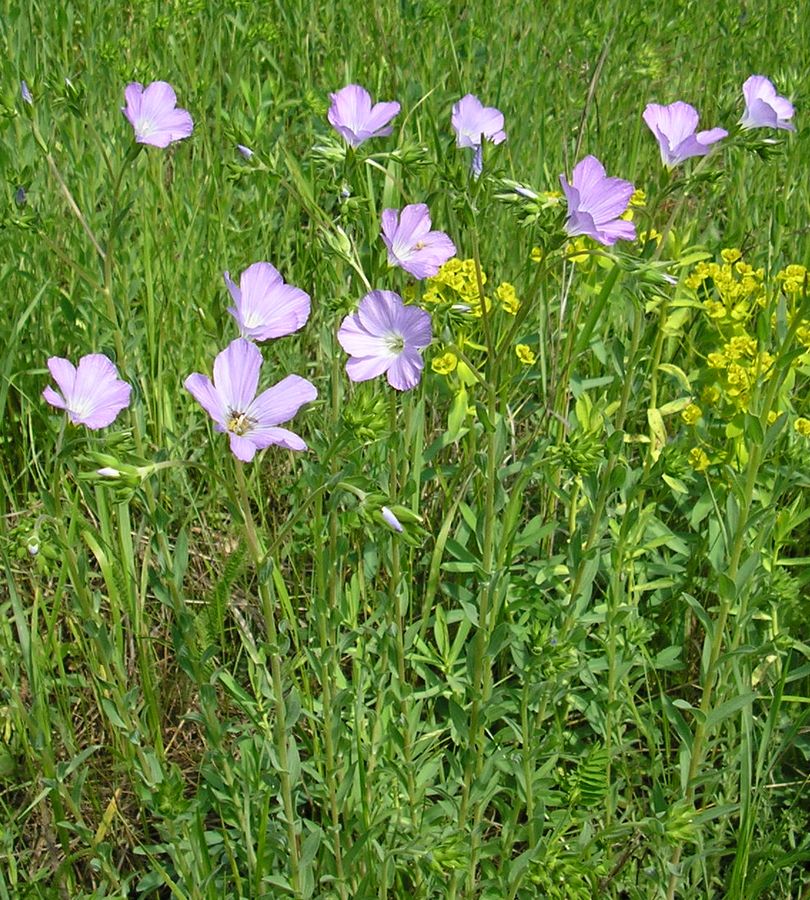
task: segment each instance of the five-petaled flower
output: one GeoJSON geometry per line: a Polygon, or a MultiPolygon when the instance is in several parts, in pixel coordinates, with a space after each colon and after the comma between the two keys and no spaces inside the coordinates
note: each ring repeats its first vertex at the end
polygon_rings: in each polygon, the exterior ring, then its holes
{"type": "Polygon", "coordinates": [[[589,154],[574,167],[571,185],[563,174],[559,177],[567,200],[568,212],[565,229],[570,236],[586,235],[605,245],[612,245],[617,239],[634,240],[636,235],[635,225],[631,222],[620,218],[627,208],[634,189],[633,183],[619,178],[606,176],[606,171],[599,160],[589,154]]]}
{"type": "Polygon", "coordinates": [[[696,133],[699,117],[697,109],[682,101],[677,101],[666,106],[652,103],[648,104],[643,113],[643,119],[658,141],[663,162],[667,168],[671,168],[691,157],[707,155],[711,145],[727,136],[728,132],[718,127],[696,133]]]}
{"type": "Polygon", "coordinates": [[[342,347],[352,358],[346,362],[346,371],[352,381],[364,381],[386,373],[389,384],[397,390],[409,390],[418,384],[424,364],[420,351],[429,345],[432,339],[431,317],[427,312],[415,306],[405,306],[398,294],[388,291],[374,290],[363,297],[356,312],[345,317],[338,332],[338,339],[342,347]]]}
{"type": "Polygon", "coordinates": [[[745,82],[742,89],[746,105],[745,111],[739,123],[743,129],[766,127],[795,131],[795,127],[789,120],[793,117],[794,107],[787,99],[777,94],[774,86],[770,80],[764,76],[758,75],[752,75],[745,82]]]}
{"type": "Polygon", "coordinates": [[[295,416],[301,406],[317,398],[317,390],[309,381],[297,375],[291,375],[256,396],[262,359],[260,350],[253,343],[238,337],[216,356],[213,371],[213,383],[207,376],[197,373],[190,374],[183,384],[215,422],[215,430],[228,433],[231,450],[240,461],[250,462],[257,451],[274,444],[293,450],[306,450],[308,445],[296,434],[278,426],[295,416]]]}
{"type": "Polygon", "coordinates": [[[230,277],[229,272],[224,272],[224,279],[235,305],[228,308],[228,312],[233,316],[239,327],[241,337],[256,341],[263,341],[288,335],[303,327],[310,315],[310,296],[302,290],[285,283],[281,275],[269,262],[257,262],[245,269],[237,286],[230,277]]]}
{"type": "Polygon", "coordinates": [[[392,135],[393,127],[388,124],[400,112],[400,104],[394,101],[388,102],[379,102],[372,106],[370,94],[362,86],[351,84],[330,95],[331,103],[327,116],[329,122],[351,147],[356,148],[369,138],[392,135]]]}
{"type": "Polygon", "coordinates": [[[77,368],[65,358],[53,357],[48,358],[48,368],[61,393],[49,386],[44,389],[43,396],[48,403],[57,408],[66,410],[72,424],[83,425],[91,429],[100,429],[110,425],[121,411],[129,405],[132,386],[119,378],[117,369],[113,362],[103,354],[90,354],[81,358],[77,368]]]}
{"type": "Polygon", "coordinates": [[[483,162],[482,157],[482,141],[486,140],[498,145],[507,139],[504,129],[504,116],[497,108],[484,106],[474,94],[467,94],[452,107],[451,123],[456,135],[457,146],[461,148],[470,148],[474,150],[472,166],[473,173],[477,176],[481,174],[483,162]]]}
{"type": "Polygon", "coordinates": [[[418,279],[422,279],[435,276],[443,264],[456,254],[456,247],[446,234],[440,231],[431,231],[431,220],[428,208],[425,204],[411,204],[404,207],[401,213],[394,209],[385,209],[382,214],[382,238],[388,250],[388,261],[390,265],[397,265],[418,279]]]}
{"type": "Polygon", "coordinates": [[[172,143],[189,137],[193,129],[193,122],[188,110],[176,107],[177,99],[172,86],[163,81],[154,81],[146,87],[136,82],[128,84],[125,90],[126,105],[122,111],[134,129],[137,143],[149,144],[163,149],[172,143]]]}

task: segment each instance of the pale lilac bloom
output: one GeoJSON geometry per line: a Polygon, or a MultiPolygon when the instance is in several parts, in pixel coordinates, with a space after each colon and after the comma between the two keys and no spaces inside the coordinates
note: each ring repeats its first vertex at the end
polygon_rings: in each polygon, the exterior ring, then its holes
{"type": "Polygon", "coordinates": [[[658,140],[663,162],[669,169],[691,157],[702,156],[708,153],[711,145],[727,136],[728,132],[720,127],[696,133],[699,118],[697,110],[688,103],[677,101],[667,106],[651,103],[644,110],[643,119],[658,140]]]}
{"type": "Polygon", "coordinates": [[[352,381],[364,381],[386,373],[389,384],[394,388],[402,391],[411,389],[419,382],[424,364],[420,353],[432,340],[431,318],[427,312],[415,306],[405,306],[398,294],[388,291],[376,290],[367,294],[360,302],[357,312],[345,317],[338,332],[338,339],[342,347],[352,358],[346,362],[346,372],[352,381]]]}
{"type": "Polygon", "coordinates": [[[237,144],[236,147],[240,154],[246,159],[250,159],[254,155],[254,151],[250,148],[246,146],[241,144],[237,144]]]}
{"type": "Polygon", "coordinates": [[[795,131],[795,127],[789,120],[794,116],[794,107],[787,99],[777,94],[774,86],[770,80],[764,76],[758,75],[751,75],[742,86],[746,106],[744,114],[739,123],[743,129],[766,127],[795,131]]]}
{"type": "Polygon", "coordinates": [[[29,88],[29,87],[24,79],[20,83],[21,98],[22,96],[23,101],[29,105],[33,105],[33,97],[29,88]]]}
{"type": "Polygon", "coordinates": [[[589,154],[574,167],[571,185],[564,175],[560,175],[560,181],[567,200],[568,212],[565,229],[570,236],[586,235],[605,245],[612,245],[617,239],[634,240],[636,236],[635,224],[620,218],[627,208],[634,189],[632,182],[614,177],[608,177],[601,162],[589,154]]]}
{"type": "Polygon", "coordinates": [[[397,265],[418,279],[434,276],[445,262],[456,254],[456,247],[446,234],[440,231],[431,231],[431,220],[428,208],[425,204],[408,204],[400,212],[394,209],[385,209],[382,214],[382,238],[388,250],[388,261],[390,265],[397,265]]]}
{"type": "Polygon", "coordinates": [[[350,146],[356,148],[369,138],[392,135],[393,127],[388,124],[400,111],[400,104],[396,102],[380,102],[372,106],[370,94],[362,86],[351,84],[330,95],[331,105],[327,115],[328,121],[350,146]]]}
{"type": "Polygon", "coordinates": [[[480,175],[483,167],[482,140],[486,140],[498,145],[506,140],[503,114],[495,107],[484,107],[480,100],[473,94],[467,94],[452,107],[451,125],[456,133],[456,145],[461,148],[470,148],[474,150],[472,169],[476,177],[480,175]]]}
{"type": "Polygon", "coordinates": [[[145,88],[141,83],[130,83],[125,90],[125,97],[127,104],[122,111],[134,129],[137,142],[163,148],[176,141],[189,137],[193,129],[193,122],[188,110],[176,107],[177,99],[173,88],[165,81],[154,81],[145,88]]]}
{"type": "Polygon", "coordinates": [[[132,386],[119,378],[117,369],[113,362],[103,354],[90,354],[81,358],[77,368],[65,358],[53,357],[48,359],[48,368],[61,393],[49,386],[44,389],[43,396],[48,403],[57,408],[66,410],[72,423],[94,429],[100,429],[110,425],[121,411],[129,405],[132,386]]]}
{"type": "Polygon", "coordinates": [[[305,450],[308,446],[297,434],[277,426],[295,416],[301,406],[317,398],[317,390],[309,381],[297,375],[291,375],[256,396],[262,359],[262,355],[256,345],[239,337],[217,355],[214,363],[213,382],[205,375],[194,373],[187,377],[184,383],[186,388],[215,422],[215,430],[228,433],[231,451],[242,462],[250,462],[257,451],[274,444],[293,450],[305,450]]]}
{"type": "Polygon", "coordinates": [[[380,510],[381,515],[384,520],[394,531],[403,532],[404,528],[395,515],[387,506],[382,506],[380,510]]]}
{"type": "Polygon", "coordinates": [[[228,272],[224,272],[224,279],[235,304],[227,310],[235,318],[240,331],[240,336],[255,341],[263,341],[288,335],[300,329],[306,322],[310,313],[310,296],[302,290],[285,283],[281,275],[269,262],[256,262],[242,273],[238,287],[233,281],[228,272]]]}

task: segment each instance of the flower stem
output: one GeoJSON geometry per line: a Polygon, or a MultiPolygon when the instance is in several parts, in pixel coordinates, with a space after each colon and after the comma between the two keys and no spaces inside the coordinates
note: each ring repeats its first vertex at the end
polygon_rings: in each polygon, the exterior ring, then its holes
{"type": "Polygon", "coordinates": [[[289,767],[286,718],[286,705],[283,692],[282,674],[275,618],[275,604],[270,585],[270,577],[261,577],[260,571],[269,560],[264,559],[251,509],[243,466],[239,460],[234,462],[240,507],[247,545],[258,577],[258,588],[267,631],[275,712],[274,740],[279,763],[279,775],[287,834],[290,865],[290,880],[296,897],[301,895],[299,867],[300,857],[289,767]]]}

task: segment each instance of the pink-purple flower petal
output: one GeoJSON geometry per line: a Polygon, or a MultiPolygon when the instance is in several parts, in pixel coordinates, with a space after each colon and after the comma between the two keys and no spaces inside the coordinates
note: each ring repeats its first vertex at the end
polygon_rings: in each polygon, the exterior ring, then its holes
{"type": "Polygon", "coordinates": [[[346,371],[352,381],[364,381],[387,372],[389,384],[399,390],[408,390],[418,383],[423,366],[420,351],[429,344],[432,338],[431,320],[428,313],[416,307],[406,307],[398,295],[388,291],[372,291],[362,299],[357,312],[344,318],[338,333],[338,340],[351,357],[346,364],[346,371]]]}
{"type": "Polygon", "coordinates": [[[73,424],[82,424],[91,429],[100,429],[110,425],[121,411],[129,405],[131,394],[131,385],[118,378],[117,368],[104,354],[90,354],[80,359],[78,367],[74,367],[68,360],[52,356],[48,361],[48,367],[62,394],[57,393],[49,385],[43,392],[43,397],[54,407],[67,410],[70,419],[73,424]]]}
{"type": "Polygon", "coordinates": [[[300,289],[285,283],[281,275],[269,262],[259,262],[251,265],[241,274],[239,287],[234,283],[228,272],[224,273],[225,283],[236,305],[227,309],[236,321],[242,337],[259,342],[288,335],[300,329],[307,322],[310,312],[310,296],[300,289]]]}
{"type": "Polygon", "coordinates": [[[425,204],[409,204],[399,213],[395,210],[387,209],[382,212],[382,238],[388,250],[388,261],[390,265],[398,265],[416,278],[421,279],[434,276],[444,263],[457,253],[455,246],[448,236],[442,232],[430,230],[431,220],[428,208],[425,204]]]}
{"type": "Polygon", "coordinates": [[[634,223],[618,218],[625,212],[634,189],[632,183],[620,178],[608,177],[601,162],[593,156],[587,156],[574,167],[571,184],[562,174],[560,180],[568,205],[568,217],[565,224],[566,232],[571,236],[586,235],[605,245],[612,245],[618,239],[633,240],[636,233],[634,223]]]}
{"type": "Polygon", "coordinates": [[[451,124],[456,133],[457,146],[461,148],[476,148],[480,146],[482,139],[498,144],[506,140],[503,114],[495,107],[484,107],[479,98],[472,94],[467,94],[452,107],[451,124]]]}
{"type": "Polygon", "coordinates": [[[779,129],[795,131],[795,126],[789,121],[794,115],[794,108],[790,101],[776,93],[776,88],[768,78],[758,75],[751,75],[743,85],[743,91],[746,107],[739,124],[744,129],[760,127],[771,127],[779,129]]]}
{"type": "Polygon", "coordinates": [[[193,121],[187,110],[176,107],[177,99],[174,90],[167,82],[155,81],[145,87],[138,82],[130,83],[125,89],[126,106],[121,109],[135,131],[136,142],[164,148],[171,143],[189,137],[193,130],[193,121]]]}
{"type": "Polygon", "coordinates": [[[715,128],[695,134],[699,118],[697,110],[681,100],[665,106],[652,103],[648,104],[642,115],[645,122],[656,137],[664,164],[670,168],[692,157],[705,155],[712,144],[727,136],[728,132],[721,128],[715,128]]]}
{"type": "Polygon", "coordinates": [[[273,444],[296,450],[306,450],[306,443],[291,431],[276,426],[293,417],[303,404],[317,398],[317,390],[310,382],[296,375],[289,375],[280,382],[256,396],[262,354],[255,345],[240,337],[230,343],[215,359],[213,384],[205,375],[194,373],[186,378],[185,386],[215,422],[218,430],[228,432],[230,449],[239,460],[250,463],[258,449],[263,449],[273,444]]]}
{"type": "Polygon", "coordinates": [[[350,146],[356,148],[370,138],[390,135],[394,129],[389,123],[400,112],[400,104],[394,101],[382,102],[372,106],[371,98],[367,90],[359,85],[351,84],[334,93],[330,94],[331,104],[327,114],[328,121],[350,146]]]}

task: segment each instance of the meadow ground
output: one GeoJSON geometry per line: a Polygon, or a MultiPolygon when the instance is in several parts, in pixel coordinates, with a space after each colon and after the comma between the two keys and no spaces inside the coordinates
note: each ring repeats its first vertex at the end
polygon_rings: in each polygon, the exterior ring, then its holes
{"type": "MultiPolygon", "coordinates": [[[[810,24],[803,2],[461,2],[363,3],[0,0],[0,566],[0,897],[624,898],[807,898],[810,894],[809,587],[810,176],[807,122],[810,24]],[[391,291],[430,314],[432,339],[400,337],[425,370],[395,391],[385,374],[353,381],[368,360],[348,364],[346,322],[371,288],[391,291]],[[256,349],[240,343],[224,279],[262,260],[311,297],[311,313],[256,349]],[[303,379],[272,415],[226,405],[223,435],[183,384],[229,345],[233,356],[262,358],[261,390],[294,372],[303,379]],[[114,422],[75,424],[43,398],[50,357],[79,358],[105,353],[132,390],[114,422]],[[589,153],[637,189],[620,228],[636,236],[610,244],[577,234],[559,180],[589,153]],[[382,211],[422,202],[458,256],[427,280],[389,264],[380,232],[382,211]],[[167,80],[193,119],[193,134],[163,148],[139,143],[121,108],[128,83],[167,80]],[[700,110],[700,128],[729,131],[708,153],[666,168],[642,111],[682,99],[700,110]],[[327,121],[331,93],[353,82],[400,106],[392,131],[351,149],[327,121]],[[450,109],[469,92],[503,112],[506,141],[484,143],[481,177],[471,173],[473,150],[457,147],[450,109]],[[795,129],[739,129],[745,79],[765,74],[795,106],[795,129]],[[283,425],[308,443],[279,433],[247,463],[259,425],[283,425]]],[[[105,381],[97,368],[80,404],[105,381]]]]}

